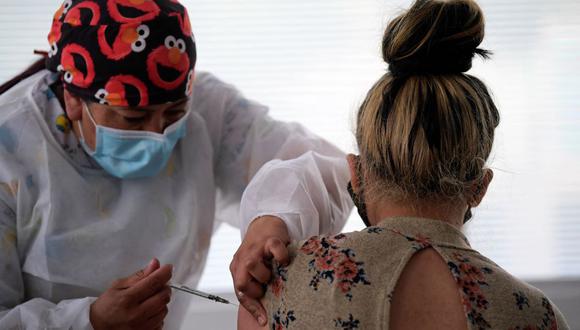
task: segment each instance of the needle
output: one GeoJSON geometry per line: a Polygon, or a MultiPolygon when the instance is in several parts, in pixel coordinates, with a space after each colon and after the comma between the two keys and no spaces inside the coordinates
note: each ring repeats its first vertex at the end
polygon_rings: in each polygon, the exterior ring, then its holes
{"type": "Polygon", "coordinates": [[[233,303],[223,298],[216,295],[209,294],[201,291],[190,288],[184,285],[178,284],[169,284],[170,287],[174,289],[195,295],[206,299],[213,300],[213,301],[221,303],[234,305],[239,307],[239,305],[235,303],[233,303]]]}

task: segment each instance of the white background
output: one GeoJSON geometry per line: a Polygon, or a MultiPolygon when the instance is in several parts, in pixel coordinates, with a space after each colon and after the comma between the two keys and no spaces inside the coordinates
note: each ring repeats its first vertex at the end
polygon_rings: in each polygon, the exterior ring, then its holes
{"type": "MultiPolygon", "coordinates": [[[[487,19],[486,39],[483,46],[495,52],[493,58],[485,63],[477,59],[471,73],[481,77],[493,92],[502,116],[490,165],[496,174],[487,198],[466,230],[472,245],[512,273],[527,280],[559,283],[564,280],[580,279],[580,81],[580,3],[576,0],[480,0],[487,19]]],[[[188,7],[198,46],[198,70],[208,70],[241,89],[248,97],[270,106],[272,117],[299,122],[349,152],[355,152],[353,134],[354,114],[368,89],[382,74],[387,67],[380,60],[380,39],[389,17],[408,6],[411,1],[347,0],[195,0],[182,2],[188,7]]],[[[53,13],[61,3],[53,0],[0,0],[0,81],[5,81],[34,60],[32,49],[47,49],[46,39],[53,13]]],[[[239,241],[239,232],[231,227],[222,226],[214,237],[200,289],[216,292],[231,292],[231,281],[227,265],[239,241]]],[[[345,230],[361,228],[360,218],[352,216],[345,230]]],[[[580,309],[576,294],[571,308],[580,309]]],[[[577,284],[571,290],[580,291],[577,284]]]]}

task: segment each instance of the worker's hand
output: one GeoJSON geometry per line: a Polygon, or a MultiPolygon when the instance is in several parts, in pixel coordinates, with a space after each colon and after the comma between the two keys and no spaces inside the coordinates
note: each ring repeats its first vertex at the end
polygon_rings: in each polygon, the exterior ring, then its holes
{"type": "Polygon", "coordinates": [[[265,325],[267,321],[266,312],[258,300],[264,295],[266,286],[272,275],[270,268],[272,258],[276,260],[279,264],[286,265],[289,261],[287,246],[290,240],[286,224],[279,218],[272,216],[263,216],[253,221],[250,225],[244,239],[236,253],[230,265],[230,269],[233,279],[237,297],[241,304],[247,311],[251,313],[261,326],[265,325]]]}
{"type": "Polygon", "coordinates": [[[172,275],[172,265],[166,265],[160,267],[158,259],[153,259],[145,269],[139,271],[127,278],[116,280],[107,291],[102,294],[90,307],[90,320],[95,330],[106,329],[161,329],[168,310],[167,306],[171,296],[171,290],[167,285],[172,275]]]}

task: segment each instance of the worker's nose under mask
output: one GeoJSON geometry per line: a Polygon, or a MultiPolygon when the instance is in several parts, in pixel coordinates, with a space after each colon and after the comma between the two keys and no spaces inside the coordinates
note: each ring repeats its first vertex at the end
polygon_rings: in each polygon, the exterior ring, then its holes
{"type": "Polygon", "coordinates": [[[157,175],[166,165],[169,158],[177,141],[185,135],[187,114],[166,128],[162,134],[147,131],[114,129],[97,124],[93,118],[87,105],[83,101],[83,108],[96,128],[95,149],[93,150],[86,144],[82,128],[78,120],[81,137],[80,141],[83,148],[103,169],[113,176],[123,179],[150,177],[157,175]]]}

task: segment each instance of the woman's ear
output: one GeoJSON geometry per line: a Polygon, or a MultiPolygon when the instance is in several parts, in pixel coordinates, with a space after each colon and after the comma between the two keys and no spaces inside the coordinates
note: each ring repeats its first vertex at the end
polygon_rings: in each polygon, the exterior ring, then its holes
{"type": "Polygon", "coordinates": [[[471,206],[469,207],[477,207],[481,202],[486,193],[489,186],[493,178],[493,171],[490,169],[484,169],[484,173],[482,181],[479,184],[475,189],[473,196],[472,201],[469,205],[471,206]]]}
{"type": "Polygon", "coordinates": [[[68,118],[72,121],[76,121],[82,119],[83,104],[80,98],[73,95],[65,88],[63,95],[65,106],[65,111],[68,118]]]}
{"type": "Polygon", "coordinates": [[[354,192],[359,194],[360,186],[359,175],[358,171],[359,167],[359,157],[353,154],[348,154],[346,158],[348,163],[351,180],[351,184],[354,192]]]}

